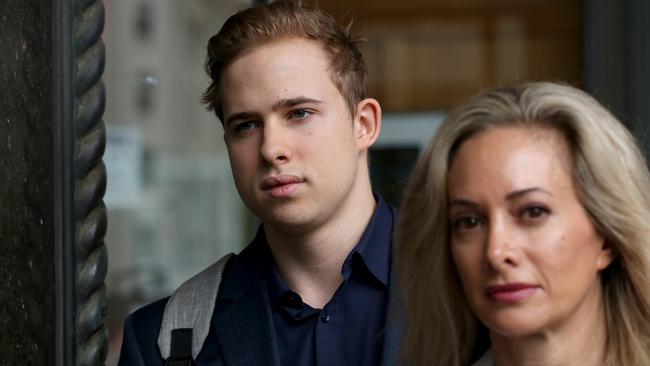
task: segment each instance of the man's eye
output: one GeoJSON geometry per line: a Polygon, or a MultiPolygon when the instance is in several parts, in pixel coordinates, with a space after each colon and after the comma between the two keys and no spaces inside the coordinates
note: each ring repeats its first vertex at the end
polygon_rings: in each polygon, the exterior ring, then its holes
{"type": "Polygon", "coordinates": [[[308,111],[303,109],[298,109],[290,112],[290,116],[289,114],[290,119],[303,119],[311,115],[311,112],[308,111]]]}
{"type": "Polygon", "coordinates": [[[256,127],[257,125],[258,124],[252,121],[246,121],[244,122],[238,123],[233,127],[234,132],[238,133],[247,131],[252,129],[256,127]]]}

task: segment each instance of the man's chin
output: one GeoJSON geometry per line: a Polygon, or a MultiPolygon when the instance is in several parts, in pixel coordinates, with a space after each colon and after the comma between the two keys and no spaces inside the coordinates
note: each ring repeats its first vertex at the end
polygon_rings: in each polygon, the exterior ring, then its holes
{"type": "Polygon", "coordinates": [[[307,231],[317,225],[316,218],[309,214],[303,210],[283,210],[279,212],[266,213],[264,216],[259,216],[266,227],[272,227],[277,231],[289,233],[299,233],[307,231]]]}

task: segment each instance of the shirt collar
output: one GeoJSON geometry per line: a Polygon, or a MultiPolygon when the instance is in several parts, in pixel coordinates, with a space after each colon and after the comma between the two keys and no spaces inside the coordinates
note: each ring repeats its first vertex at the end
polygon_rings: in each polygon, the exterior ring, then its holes
{"type": "Polygon", "coordinates": [[[228,280],[224,280],[219,290],[219,297],[228,300],[234,301],[244,295],[249,288],[264,281],[266,277],[266,273],[263,269],[270,252],[267,256],[268,247],[266,243],[264,231],[262,226],[260,226],[255,237],[249,246],[243,249],[240,254],[233,257],[228,264],[224,276],[227,276],[228,280]]]}
{"type": "Polygon", "coordinates": [[[358,243],[349,255],[348,259],[357,254],[361,261],[377,280],[379,280],[384,286],[388,286],[390,276],[392,240],[393,235],[394,215],[393,210],[380,196],[376,195],[377,206],[370,221],[358,243]]]}
{"type": "MultiPolygon", "coordinates": [[[[387,287],[390,279],[392,239],[395,216],[393,209],[380,196],[375,195],[377,204],[371,219],[359,241],[348,256],[342,268],[343,273],[346,265],[350,265],[354,257],[358,257],[367,270],[371,273],[373,277],[387,287]]],[[[274,306],[279,303],[284,293],[290,290],[279,274],[265,236],[263,227],[261,224],[256,236],[251,245],[261,260],[259,264],[266,268],[262,271],[257,271],[250,267],[249,276],[257,277],[256,273],[263,273],[267,280],[270,303],[274,306]]]]}
{"type": "Polygon", "coordinates": [[[281,277],[278,271],[274,261],[271,253],[267,246],[268,257],[268,261],[266,261],[267,272],[267,280],[269,295],[270,304],[274,307],[279,306],[283,295],[288,292],[291,291],[281,277]]]}
{"type": "MultiPolygon", "coordinates": [[[[377,206],[357,245],[351,251],[341,269],[343,276],[346,280],[352,270],[352,266],[358,263],[364,266],[367,271],[387,288],[390,276],[391,248],[393,233],[394,215],[393,210],[380,196],[376,195],[377,206]],[[356,256],[359,261],[354,264],[356,256]]],[[[288,291],[294,292],[286,284],[279,273],[267,244],[268,258],[268,280],[269,298],[273,306],[277,306],[288,291]]]]}

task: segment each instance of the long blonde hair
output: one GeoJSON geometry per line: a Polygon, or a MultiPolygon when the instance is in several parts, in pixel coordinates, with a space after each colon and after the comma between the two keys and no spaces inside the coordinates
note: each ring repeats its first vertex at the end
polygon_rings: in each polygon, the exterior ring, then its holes
{"type": "Polygon", "coordinates": [[[630,132],[604,108],[586,93],[569,86],[543,82],[526,84],[517,87],[488,90],[474,97],[451,112],[417,163],[408,184],[401,210],[398,233],[399,247],[398,274],[406,313],[406,326],[403,353],[405,364],[457,366],[467,364],[475,344],[485,341],[477,338],[479,322],[469,308],[449,252],[447,192],[447,178],[449,163],[459,145],[471,136],[496,126],[550,126],[563,133],[569,145],[573,160],[573,177],[582,204],[591,216],[596,227],[616,253],[615,261],[601,273],[607,323],[606,365],[650,365],[650,178],[645,160],[630,132]]]}

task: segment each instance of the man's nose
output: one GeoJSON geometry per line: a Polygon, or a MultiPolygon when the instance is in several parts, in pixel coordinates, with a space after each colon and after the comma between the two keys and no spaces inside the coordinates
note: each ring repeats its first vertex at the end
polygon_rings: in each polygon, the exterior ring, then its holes
{"type": "Polygon", "coordinates": [[[279,121],[269,121],[264,124],[262,131],[262,140],[260,148],[260,155],[263,162],[267,164],[274,165],[285,163],[291,159],[291,153],[290,144],[291,142],[289,134],[279,121]]]}

